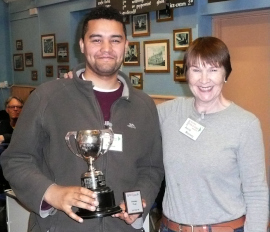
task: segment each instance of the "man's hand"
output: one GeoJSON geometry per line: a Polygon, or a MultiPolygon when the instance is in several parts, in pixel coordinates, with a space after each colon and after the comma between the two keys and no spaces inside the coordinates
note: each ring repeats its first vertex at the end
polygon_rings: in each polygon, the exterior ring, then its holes
{"type": "Polygon", "coordinates": [[[67,79],[72,79],[73,77],[73,73],[74,72],[70,71],[69,72],[64,74],[64,78],[67,79]]]}
{"type": "MultiPolygon", "coordinates": [[[[111,216],[114,217],[118,217],[120,219],[124,220],[127,224],[131,224],[135,222],[135,220],[142,214],[135,214],[129,215],[126,211],[125,213],[126,208],[124,202],[119,205],[122,210],[122,212],[111,216]]],[[[143,207],[144,208],[146,207],[146,203],[144,199],[142,199],[143,207]]]]}
{"type": "Polygon", "coordinates": [[[74,186],[70,186],[68,187],[56,185],[51,185],[46,191],[44,196],[44,200],[53,207],[64,212],[70,217],[75,220],[81,223],[83,222],[83,219],[81,218],[72,211],[73,206],[85,209],[92,211],[96,211],[96,206],[98,206],[98,202],[96,198],[97,197],[96,193],[95,193],[90,190],[86,188],[74,186]]]}
{"type": "Polygon", "coordinates": [[[4,136],[2,135],[0,135],[0,145],[4,140],[4,136]]]}

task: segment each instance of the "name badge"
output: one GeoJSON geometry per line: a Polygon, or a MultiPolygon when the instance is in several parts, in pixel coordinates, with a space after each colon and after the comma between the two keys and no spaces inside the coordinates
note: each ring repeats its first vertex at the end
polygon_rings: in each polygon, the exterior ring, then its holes
{"type": "MultiPolygon", "coordinates": [[[[122,138],[122,134],[114,134],[114,137],[113,142],[110,148],[109,149],[109,150],[114,151],[118,151],[122,152],[123,150],[123,146],[122,142],[123,142],[122,138]]],[[[107,143],[108,144],[110,139],[109,135],[105,135],[103,145],[103,149],[107,147],[107,143]]]]}
{"type": "Polygon", "coordinates": [[[186,135],[187,136],[195,141],[200,135],[204,129],[205,127],[201,125],[195,121],[189,118],[188,118],[180,129],[179,131],[186,135]]]}
{"type": "Polygon", "coordinates": [[[124,192],[124,197],[126,208],[126,212],[129,214],[138,214],[143,213],[143,209],[141,195],[140,191],[133,191],[131,192],[124,192]]]}

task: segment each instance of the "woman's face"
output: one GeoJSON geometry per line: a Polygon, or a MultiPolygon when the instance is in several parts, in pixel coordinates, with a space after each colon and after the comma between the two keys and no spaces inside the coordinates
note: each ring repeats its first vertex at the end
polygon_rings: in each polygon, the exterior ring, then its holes
{"type": "Polygon", "coordinates": [[[223,66],[219,67],[215,67],[215,66],[209,64],[205,64],[205,65],[200,62],[199,63],[188,68],[187,74],[187,78],[189,85],[190,89],[192,92],[197,102],[198,103],[210,105],[215,102],[219,100],[225,79],[226,75],[225,70],[223,66]]]}

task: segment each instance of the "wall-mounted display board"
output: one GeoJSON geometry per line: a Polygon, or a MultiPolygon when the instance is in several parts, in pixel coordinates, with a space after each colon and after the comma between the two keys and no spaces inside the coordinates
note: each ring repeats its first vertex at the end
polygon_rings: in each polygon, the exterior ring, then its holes
{"type": "Polygon", "coordinates": [[[165,9],[166,8],[166,4],[169,4],[171,8],[190,6],[194,5],[194,0],[97,0],[96,2],[96,6],[112,6],[117,9],[124,15],[128,15],[144,13],[152,11],[156,11],[165,9]]]}

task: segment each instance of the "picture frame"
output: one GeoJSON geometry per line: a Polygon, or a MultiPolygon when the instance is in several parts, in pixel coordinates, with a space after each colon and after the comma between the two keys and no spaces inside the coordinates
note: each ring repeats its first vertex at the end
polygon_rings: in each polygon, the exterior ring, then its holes
{"type": "Polygon", "coordinates": [[[130,15],[123,15],[123,22],[126,24],[130,24],[130,15]]]}
{"type": "Polygon", "coordinates": [[[58,66],[57,70],[58,76],[56,76],[60,79],[64,78],[64,74],[69,72],[69,66],[67,65],[63,65],[65,66],[58,66]]]}
{"type": "Polygon", "coordinates": [[[140,66],[140,42],[129,42],[127,50],[124,58],[123,65],[126,66],[140,66]]]}
{"type": "Polygon", "coordinates": [[[170,7],[166,5],[166,9],[156,11],[156,22],[162,22],[169,21],[173,21],[174,17],[173,16],[173,8],[170,8],[170,7]]]}
{"type": "Polygon", "coordinates": [[[16,50],[23,50],[23,41],[21,40],[16,40],[16,50]]]}
{"type": "Polygon", "coordinates": [[[41,39],[42,53],[42,58],[55,58],[56,56],[56,51],[55,38],[55,34],[47,34],[45,35],[41,35],[41,39]]]}
{"type": "Polygon", "coordinates": [[[169,41],[170,40],[167,39],[163,40],[144,41],[144,71],[147,73],[169,73],[170,71],[170,46],[169,41]]]}
{"type": "Polygon", "coordinates": [[[186,82],[186,79],[184,73],[183,61],[181,60],[176,60],[178,61],[174,61],[174,81],[181,82],[186,82]]]}
{"type": "Polygon", "coordinates": [[[185,29],[181,29],[173,30],[173,46],[174,50],[181,50],[185,51],[188,48],[192,41],[192,33],[191,28],[187,28],[185,29]]]}
{"type": "Polygon", "coordinates": [[[132,17],[132,35],[133,37],[148,36],[150,35],[150,26],[149,13],[144,13],[142,14],[138,14],[130,16],[132,17]]]}
{"type": "Polygon", "coordinates": [[[25,66],[28,67],[33,67],[33,53],[25,53],[25,66]]]}
{"type": "Polygon", "coordinates": [[[35,81],[38,79],[38,72],[36,70],[32,70],[34,71],[31,71],[31,79],[35,81]]]}
{"type": "Polygon", "coordinates": [[[48,67],[47,65],[45,69],[46,77],[53,77],[53,66],[51,65],[48,65],[48,67]]]}
{"type": "Polygon", "coordinates": [[[139,89],[143,89],[143,73],[137,72],[131,72],[130,74],[129,72],[129,77],[133,87],[139,89]]]}
{"type": "Polygon", "coordinates": [[[57,43],[57,62],[69,62],[69,47],[68,43],[57,43]]]}
{"type": "Polygon", "coordinates": [[[24,71],[24,61],[23,54],[14,54],[13,57],[13,63],[14,71],[24,71]]]}

